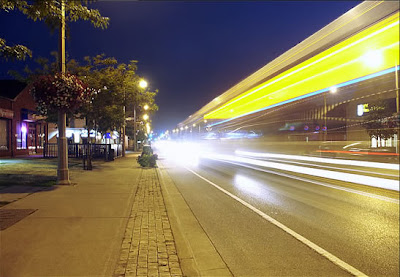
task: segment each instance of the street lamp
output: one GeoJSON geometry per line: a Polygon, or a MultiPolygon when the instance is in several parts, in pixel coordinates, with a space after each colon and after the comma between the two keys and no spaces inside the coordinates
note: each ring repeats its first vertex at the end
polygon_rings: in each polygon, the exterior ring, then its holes
{"type": "MultiPolygon", "coordinates": [[[[373,50],[368,52],[361,57],[363,63],[369,67],[377,67],[381,66],[384,60],[384,59],[382,51],[378,50],[373,50]]],[[[398,66],[398,61],[396,57],[395,62],[395,79],[396,101],[396,113],[398,118],[400,117],[400,113],[399,108],[400,110],[399,95],[399,87],[398,66]]],[[[398,125],[397,128],[397,136],[396,149],[396,153],[400,153],[400,128],[398,125]]]]}
{"type": "Polygon", "coordinates": [[[147,81],[146,81],[143,79],[142,78],[139,82],[139,86],[142,88],[147,88],[148,84],[147,81]]]}
{"type": "Polygon", "coordinates": [[[151,131],[150,125],[147,121],[146,126],[147,134],[150,134],[150,129],[151,131]]]}
{"type": "Polygon", "coordinates": [[[150,117],[146,114],[144,114],[143,117],[144,120],[148,120],[149,118],[150,117]]]}
{"type": "MultiPolygon", "coordinates": [[[[327,134],[328,130],[327,123],[327,103],[326,98],[328,91],[326,91],[323,93],[324,101],[324,141],[328,140],[327,139],[327,134]]],[[[329,90],[330,93],[335,93],[337,92],[337,88],[336,86],[332,86],[329,90]]]]}
{"type": "MultiPolygon", "coordinates": [[[[137,151],[137,145],[136,122],[136,104],[134,107],[134,131],[133,129],[134,137],[134,151],[137,151]]],[[[147,88],[148,84],[144,79],[141,79],[139,82],[139,87],[143,89],[147,88]]],[[[148,105],[146,105],[145,105],[144,109],[146,110],[148,109],[148,105]],[[147,109],[145,107],[147,106],[147,109]]]]}
{"type": "Polygon", "coordinates": [[[149,107],[146,103],[143,108],[145,109],[143,110],[148,110],[149,108],[149,107]]]}
{"type": "MultiPolygon", "coordinates": [[[[58,138],[57,142],[58,152],[57,185],[70,185],[68,165],[68,147],[66,135],[66,112],[60,109],[58,112],[58,138]]],[[[65,64],[66,60],[65,55],[65,0],[61,0],[61,17],[59,53],[59,64],[61,74],[66,74],[66,69],[65,64]]]]}

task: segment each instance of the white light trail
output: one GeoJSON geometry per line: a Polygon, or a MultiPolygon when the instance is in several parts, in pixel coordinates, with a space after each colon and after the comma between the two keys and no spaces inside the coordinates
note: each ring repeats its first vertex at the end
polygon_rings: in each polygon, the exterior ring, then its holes
{"type": "Polygon", "coordinates": [[[348,165],[364,167],[378,168],[383,169],[395,170],[399,171],[399,164],[380,163],[376,162],[360,161],[351,160],[323,158],[306,156],[294,155],[281,154],[263,153],[250,152],[237,150],[236,149],[235,154],[242,156],[247,156],[261,158],[272,158],[289,159],[307,161],[333,164],[348,165]]]}
{"type": "Polygon", "coordinates": [[[224,161],[225,162],[259,171],[277,175],[297,180],[322,186],[330,188],[344,191],[364,196],[371,198],[380,200],[396,204],[400,204],[400,203],[399,199],[393,198],[366,192],[353,189],[330,184],[314,180],[301,177],[288,174],[280,172],[255,167],[234,162],[224,161]]]}
{"type": "Polygon", "coordinates": [[[381,178],[354,174],[327,170],[303,167],[304,166],[298,166],[265,161],[229,155],[215,154],[209,154],[207,158],[218,160],[229,161],[248,164],[264,167],[287,171],[319,177],[348,182],[391,190],[399,191],[399,182],[396,180],[392,180],[381,178]]]}
{"type": "MultiPolygon", "coordinates": [[[[323,165],[317,164],[313,164],[301,162],[289,161],[284,160],[280,159],[270,159],[270,161],[274,161],[279,163],[287,162],[285,163],[298,164],[304,166],[314,166],[320,168],[330,169],[335,170],[344,170],[344,169],[348,172],[355,172],[365,174],[371,174],[371,172],[370,170],[362,170],[346,168],[330,166],[323,165]]],[[[374,175],[378,175],[388,177],[393,177],[395,178],[400,176],[397,174],[389,174],[376,172],[372,172],[374,175]]]]}

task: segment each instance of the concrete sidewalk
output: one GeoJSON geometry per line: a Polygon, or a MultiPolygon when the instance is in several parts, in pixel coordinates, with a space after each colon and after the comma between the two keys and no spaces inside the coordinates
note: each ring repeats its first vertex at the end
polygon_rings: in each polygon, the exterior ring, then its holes
{"type": "Polygon", "coordinates": [[[71,181],[77,185],[71,186],[55,186],[41,190],[26,190],[16,187],[0,188],[0,198],[6,195],[17,200],[0,208],[4,227],[0,234],[0,276],[187,276],[230,276],[229,271],[164,169],[141,169],[136,161],[137,154],[129,154],[124,158],[120,158],[114,161],[97,164],[93,171],[84,171],[78,167],[70,169],[71,181]]]}

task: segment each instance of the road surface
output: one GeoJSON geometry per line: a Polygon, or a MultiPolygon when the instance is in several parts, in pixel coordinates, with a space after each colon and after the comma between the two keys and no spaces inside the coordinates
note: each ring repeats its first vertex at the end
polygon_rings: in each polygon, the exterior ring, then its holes
{"type": "Polygon", "coordinates": [[[168,168],[169,174],[206,233],[234,276],[347,276],[364,274],[370,276],[399,276],[399,190],[367,186],[361,183],[364,177],[379,186],[387,181],[389,185],[398,184],[398,170],[392,169],[292,159],[285,157],[245,157],[256,162],[241,161],[219,156],[206,155],[195,163],[187,161],[180,163],[161,155],[161,164],[168,168]],[[307,171],[313,169],[328,175],[314,176],[307,171]],[[349,174],[344,176],[354,182],[347,182],[337,177],[342,173],[349,174]],[[295,172],[292,168],[299,168],[305,171],[295,172]]]}

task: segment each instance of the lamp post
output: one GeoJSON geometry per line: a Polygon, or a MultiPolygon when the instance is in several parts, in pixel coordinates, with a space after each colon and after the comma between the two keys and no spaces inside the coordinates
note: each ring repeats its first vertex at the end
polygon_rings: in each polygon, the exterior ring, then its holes
{"type": "Polygon", "coordinates": [[[136,151],[137,151],[137,146],[136,139],[137,141],[136,128],[136,105],[134,105],[134,111],[133,109],[134,115],[134,126],[133,130],[134,140],[133,150],[136,151]]]}
{"type": "MultiPolygon", "coordinates": [[[[57,183],[59,185],[70,185],[68,165],[68,150],[66,134],[66,112],[60,109],[58,112],[58,156],[57,183]]],[[[61,0],[61,17],[59,53],[59,62],[60,72],[64,75],[66,71],[65,64],[65,0],[61,0]]]]}
{"type": "Polygon", "coordinates": [[[125,87],[124,89],[124,98],[123,115],[123,123],[122,140],[122,157],[125,157],[126,149],[125,139],[126,129],[126,96],[125,87]]]}
{"type": "MultiPolygon", "coordinates": [[[[137,125],[136,118],[136,105],[134,105],[134,138],[134,151],[137,151],[137,136],[136,131],[137,133],[136,123],[137,125]]],[[[143,88],[143,89],[147,88],[148,84],[144,79],[141,79],[139,82],[139,87],[143,88]]],[[[146,104],[144,107],[145,111],[146,110],[150,107],[146,104]]]]}
{"type": "MultiPolygon", "coordinates": [[[[327,139],[327,134],[328,130],[327,123],[327,102],[326,98],[328,91],[326,91],[323,93],[324,99],[324,131],[324,141],[328,140],[327,139]]],[[[337,91],[337,87],[334,86],[330,88],[329,92],[334,93],[338,92],[337,91]]]]}

